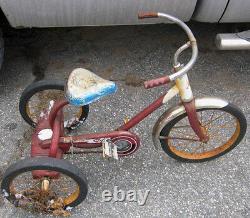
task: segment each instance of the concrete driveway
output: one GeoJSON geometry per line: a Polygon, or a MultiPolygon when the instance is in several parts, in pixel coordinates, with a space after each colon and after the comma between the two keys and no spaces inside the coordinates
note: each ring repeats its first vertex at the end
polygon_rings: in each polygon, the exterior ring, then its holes
{"type": "MultiPolygon", "coordinates": [[[[141,81],[157,77],[170,72],[172,58],[175,51],[186,39],[180,29],[172,25],[145,26],[58,29],[30,30],[21,30],[7,33],[5,60],[1,74],[0,85],[0,118],[1,122],[0,141],[0,168],[2,172],[12,163],[21,158],[29,155],[31,128],[22,120],[18,110],[18,103],[22,90],[35,79],[66,79],[71,71],[77,67],[84,67],[90,69],[102,77],[115,80],[119,88],[118,92],[112,97],[107,97],[91,105],[89,117],[85,125],[78,131],[100,131],[109,130],[119,125],[125,117],[130,117],[147,105],[166,90],[162,87],[145,91],[140,85],[141,81]]],[[[134,155],[115,161],[104,160],[101,156],[92,155],[67,157],[85,173],[89,182],[89,193],[86,201],[72,211],[72,217],[250,217],[250,148],[249,144],[250,136],[249,129],[241,144],[228,154],[213,161],[199,164],[187,164],[178,162],[168,156],[162,151],[155,151],[151,138],[151,134],[154,123],[170,104],[168,104],[150,116],[135,128],[134,132],[141,136],[142,146],[134,155]],[[132,190],[150,191],[148,198],[144,206],[140,206],[135,202],[102,202],[102,191],[107,190],[113,191],[115,186],[125,191],[132,190]]],[[[226,31],[224,26],[197,24],[190,24],[198,40],[199,50],[199,58],[194,68],[189,74],[191,83],[195,96],[217,96],[227,99],[236,104],[243,110],[249,123],[250,117],[250,51],[216,51],[213,42],[216,32],[226,31]]],[[[34,215],[15,208],[1,198],[0,205],[0,217],[45,217],[42,215],[34,215]]],[[[175,104],[179,99],[175,99],[170,103],[175,104]]],[[[189,53],[182,59],[186,61],[189,53]]]]}

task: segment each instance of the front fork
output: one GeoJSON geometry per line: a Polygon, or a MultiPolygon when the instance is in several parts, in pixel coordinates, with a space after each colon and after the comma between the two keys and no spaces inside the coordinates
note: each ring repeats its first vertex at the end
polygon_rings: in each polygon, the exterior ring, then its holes
{"type": "MultiPolygon", "coordinates": [[[[201,125],[195,106],[195,99],[194,99],[192,91],[187,74],[184,74],[183,76],[175,80],[177,89],[178,87],[180,98],[181,96],[182,103],[185,108],[188,118],[190,125],[191,126],[193,130],[202,142],[207,142],[209,139],[206,129],[201,125]]],[[[176,69],[174,70],[179,70],[177,69],[176,69]]]]}

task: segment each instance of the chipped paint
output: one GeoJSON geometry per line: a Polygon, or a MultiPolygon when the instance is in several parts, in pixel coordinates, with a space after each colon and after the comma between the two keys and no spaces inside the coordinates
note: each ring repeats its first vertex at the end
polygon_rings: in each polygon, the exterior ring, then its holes
{"type": "MultiPolygon", "coordinates": [[[[179,105],[169,108],[166,112],[162,114],[155,124],[155,126],[153,128],[153,142],[156,149],[157,150],[161,147],[159,139],[160,133],[163,127],[167,125],[169,122],[182,114],[184,114],[186,112],[184,107],[182,103],[179,104],[179,105]]],[[[222,108],[228,105],[228,103],[226,100],[215,97],[204,97],[202,98],[195,98],[195,107],[198,111],[198,109],[207,108],[222,108]]]]}
{"type": "Polygon", "coordinates": [[[172,87],[167,93],[164,97],[163,100],[163,104],[165,104],[166,103],[179,93],[179,90],[176,85],[172,87]]]}
{"type": "MultiPolygon", "coordinates": [[[[65,128],[70,127],[71,127],[72,130],[73,129],[75,128],[70,126],[74,125],[73,124],[77,122],[79,122],[79,119],[77,118],[71,118],[71,119],[64,121],[64,126],[65,128]]],[[[80,125],[82,122],[80,121],[80,125]]]]}
{"type": "Polygon", "coordinates": [[[23,195],[22,194],[16,193],[15,196],[16,199],[22,199],[23,195]]]}
{"type": "Polygon", "coordinates": [[[110,140],[110,138],[106,138],[92,139],[94,138],[89,139],[85,139],[73,140],[73,142],[71,137],[66,137],[68,138],[64,138],[64,143],[71,143],[69,142],[76,143],[88,143],[90,144],[101,143],[105,140],[110,140]]]}
{"type": "Polygon", "coordinates": [[[45,129],[41,130],[38,134],[38,138],[43,141],[46,140],[51,139],[53,134],[53,131],[50,129],[45,129]]]}
{"type": "Polygon", "coordinates": [[[9,193],[4,189],[2,191],[4,197],[9,197],[9,193]]]}
{"type": "Polygon", "coordinates": [[[73,207],[67,206],[65,209],[65,210],[70,211],[72,211],[73,207]]]}
{"type": "Polygon", "coordinates": [[[180,96],[182,101],[185,102],[189,102],[193,99],[193,95],[187,74],[184,74],[183,76],[177,79],[176,80],[176,86],[178,87],[180,96]]]}
{"type": "Polygon", "coordinates": [[[40,115],[39,116],[40,118],[44,118],[46,114],[45,115],[44,111],[41,111],[40,115]]]}
{"type": "Polygon", "coordinates": [[[54,105],[55,101],[53,100],[52,99],[49,103],[49,113],[54,105]]]}
{"type": "Polygon", "coordinates": [[[73,70],[69,77],[67,84],[67,88],[66,95],[67,99],[72,105],[81,106],[89,104],[96,101],[102,97],[113,93],[116,92],[117,88],[115,83],[114,82],[103,79],[95,74],[85,69],[81,68],[76,68],[78,69],[73,70]]]}
{"type": "Polygon", "coordinates": [[[49,118],[45,116],[49,114],[51,110],[54,105],[55,101],[53,100],[52,99],[49,103],[49,105],[48,110],[44,109],[46,110],[42,110],[39,116],[41,118],[46,119],[49,118]]]}

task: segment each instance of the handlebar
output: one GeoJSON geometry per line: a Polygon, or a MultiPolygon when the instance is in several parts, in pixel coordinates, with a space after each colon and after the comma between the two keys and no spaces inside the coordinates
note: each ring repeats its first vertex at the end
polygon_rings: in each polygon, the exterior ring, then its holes
{"type": "Polygon", "coordinates": [[[158,18],[158,13],[154,12],[139,12],[138,15],[138,19],[151,18],[158,18]]]}
{"type": "Polygon", "coordinates": [[[163,13],[151,12],[140,12],[138,13],[138,17],[139,19],[150,18],[155,18],[162,17],[167,19],[180,26],[186,33],[189,39],[189,42],[188,42],[178,49],[174,57],[174,67],[178,67],[180,64],[178,61],[178,57],[181,53],[183,51],[189,47],[191,46],[192,50],[192,55],[188,63],[180,68],[177,72],[169,76],[170,81],[173,81],[185,74],[192,68],[197,59],[198,55],[198,49],[196,40],[191,30],[190,29],[184,22],[177,18],[171,15],[163,13]]]}
{"type": "Polygon", "coordinates": [[[154,79],[147,81],[144,82],[144,87],[147,89],[162,85],[166,84],[170,82],[170,78],[167,76],[163,76],[165,77],[159,77],[161,78],[154,79]]]}

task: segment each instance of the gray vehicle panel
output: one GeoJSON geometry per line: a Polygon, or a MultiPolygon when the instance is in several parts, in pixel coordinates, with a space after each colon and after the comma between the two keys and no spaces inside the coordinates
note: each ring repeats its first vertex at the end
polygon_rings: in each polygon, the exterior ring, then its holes
{"type": "Polygon", "coordinates": [[[220,21],[221,22],[234,22],[238,23],[239,22],[250,22],[250,1],[248,0],[230,0],[230,1],[226,10],[223,16],[220,21]]]}
{"type": "Polygon", "coordinates": [[[56,27],[79,26],[91,26],[114,25],[122,25],[141,24],[146,22],[150,23],[163,22],[159,19],[150,19],[146,21],[139,21],[137,18],[138,11],[157,11],[169,13],[185,21],[190,20],[196,5],[197,0],[185,0],[185,4],[183,0],[156,0],[158,1],[147,0],[73,0],[0,0],[0,5],[12,27],[56,27]]]}
{"type": "Polygon", "coordinates": [[[199,0],[196,7],[194,14],[192,19],[197,21],[204,22],[208,22],[212,23],[217,22],[219,21],[224,11],[227,4],[228,0],[199,0]]]}

